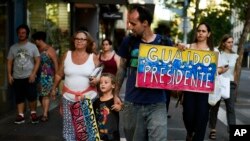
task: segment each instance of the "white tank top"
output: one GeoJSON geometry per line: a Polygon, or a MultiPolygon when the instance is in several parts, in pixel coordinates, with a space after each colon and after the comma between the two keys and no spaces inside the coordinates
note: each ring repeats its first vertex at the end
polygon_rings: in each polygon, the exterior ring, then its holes
{"type": "MultiPolygon", "coordinates": [[[[93,54],[90,54],[88,58],[85,63],[80,65],[76,64],[73,63],[72,58],[72,51],[68,51],[64,62],[64,72],[65,76],[64,85],[68,88],[73,91],[83,91],[89,87],[90,86],[89,81],[89,77],[95,68],[95,66],[93,58],[93,54]]],[[[75,95],[65,92],[63,95],[65,99],[75,102],[75,95]]],[[[89,91],[88,93],[87,91],[84,95],[91,99],[95,98],[97,94],[96,93],[95,91],[89,91]]]]}

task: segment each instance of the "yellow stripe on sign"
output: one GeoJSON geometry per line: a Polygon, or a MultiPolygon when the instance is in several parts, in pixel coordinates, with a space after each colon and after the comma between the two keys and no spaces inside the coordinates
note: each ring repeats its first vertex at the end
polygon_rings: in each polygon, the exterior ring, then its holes
{"type": "Polygon", "coordinates": [[[216,64],[217,64],[217,62],[218,52],[210,51],[199,50],[189,49],[184,50],[186,51],[181,51],[177,49],[179,48],[174,47],[158,45],[148,44],[140,44],[139,51],[139,58],[147,58],[152,61],[165,60],[173,60],[177,59],[182,61],[183,62],[187,62],[191,61],[197,63],[205,63],[212,62],[216,64]]]}

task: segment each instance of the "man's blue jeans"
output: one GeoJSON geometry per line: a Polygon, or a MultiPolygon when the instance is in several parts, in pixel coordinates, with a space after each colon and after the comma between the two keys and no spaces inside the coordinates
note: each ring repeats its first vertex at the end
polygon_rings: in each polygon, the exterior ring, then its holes
{"type": "Polygon", "coordinates": [[[124,125],[124,130],[125,136],[127,141],[167,141],[167,119],[166,104],[164,103],[151,104],[145,105],[129,103],[130,102],[125,102],[125,107],[121,117],[124,125]]]}

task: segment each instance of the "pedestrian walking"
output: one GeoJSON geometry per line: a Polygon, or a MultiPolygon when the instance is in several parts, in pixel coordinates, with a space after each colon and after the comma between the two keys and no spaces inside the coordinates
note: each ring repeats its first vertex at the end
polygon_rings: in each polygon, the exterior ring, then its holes
{"type": "MultiPolygon", "coordinates": [[[[118,54],[121,58],[120,65],[117,72],[117,82],[115,94],[118,96],[121,87],[125,76],[125,72],[128,68],[125,95],[124,109],[122,112],[122,121],[124,124],[124,131],[127,141],[163,141],[167,140],[167,120],[166,101],[166,97],[165,90],[158,89],[140,88],[135,87],[138,58],[139,48],[139,43],[152,44],[161,44],[162,36],[158,34],[154,34],[150,27],[153,20],[153,16],[149,9],[142,6],[134,6],[129,10],[128,15],[128,30],[132,31],[131,35],[124,38],[120,47],[119,48],[118,54]]],[[[121,104],[120,98],[115,97],[115,103],[121,104]]]]}
{"type": "Polygon", "coordinates": [[[99,98],[94,101],[93,106],[95,113],[97,124],[98,124],[99,132],[101,140],[106,141],[120,141],[119,126],[119,112],[122,108],[122,105],[114,103],[114,97],[115,81],[115,77],[113,74],[109,73],[102,73],[101,77],[100,78],[99,88],[100,92],[99,94],[99,98]]]}
{"type": "Polygon", "coordinates": [[[38,47],[40,54],[41,61],[39,69],[37,75],[37,88],[39,99],[41,99],[41,103],[43,112],[39,120],[43,122],[48,121],[48,115],[50,103],[50,95],[54,81],[55,73],[58,69],[58,65],[57,56],[55,49],[51,46],[46,43],[46,33],[41,31],[37,32],[32,35],[32,38],[37,47],[38,47]]]}
{"type": "Polygon", "coordinates": [[[63,90],[62,95],[62,101],[63,127],[63,136],[66,141],[76,141],[76,132],[74,128],[70,107],[72,105],[76,102],[83,99],[87,97],[87,98],[92,100],[97,96],[95,87],[98,82],[96,78],[89,79],[91,74],[99,63],[98,58],[93,52],[93,45],[94,41],[88,32],[84,31],[78,31],[74,33],[72,41],[72,48],[64,54],[59,65],[59,68],[57,72],[55,77],[55,81],[53,85],[51,95],[54,97],[56,94],[56,89],[60,81],[64,78],[63,90]]]}
{"type": "MultiPolygon", "coordinates": [[[[235,66],[237,61],[238,56],[239,55],[234,52],[233,51],[233,38],[231,35],[227,34],[225,34],[222,38],[218,48],[220,52],[220,61],[222,66],[225,66],[221,74],[223,77],[227,77],[230,78],[230,96],[228,99],[224,99],[224,100],[226,107],[226,114],[227,118],[228,128],[229,129],[230,125],[235,125],[236,123],[235,110],[234,104],[235,106],[235,93],[237,85],[237,84],[235,81],[235,74],[236,74],[235,70],[235,66]]],[[[210,129],[209,138],[215,140],[216,138],[216,127],[218,111],[220,106],[221,100],[219,100],[216,104],[216,105],[211,107],[210,112],[209,125],[210,129]]]]}
{"type": "Polygon", "coordinates": [[[9,83],[12,87],[13,88],[16,100],[17,108],[17,116],[14,123],[19,124],[24,123],[25,121],[24,110],[25,112],[25,102],[27,98],[30,110],[30,115],[31,123],[38,123],[39,121],[36,112],[36,107],[37,95],[35,79],[39,67],[40,61],[40,55],[36,45],[28,41],[28,39],[30,31],[28,26],[24,24],[21,25],[16,28],[16,32],[18,37],[18,42],[11,46],[7,57],[7,61],[8,81],[9,83]]]}
{"type": "MultiPolygon", "coordinates": [[[[205,136],[206,129],[209,116],[209,114],[208,93],[195,92],[183,91],[183,119],[184,123],[187,133],[186,140],[189,141],[203,141],[205,136]]],[[[178,44],[178,48],[183,49],[182,47],[192,49],[199,50],[212,51],[216,51],[213,46],[212,33],[210,26],[206,23],[201,22],[198,26],[197,25],[195,39],[193,43],[188,45],[182,46],[182,44],[178,44]]]]}
{"type": "MultiPolygon", "coordinates": [[[[162,35],[163,40],[164,38],[164,42],[166,42],[169,46],[173,46],[174,44],[174,43],[171,38],[170,33],[170,27],[167,25],[163,23],[159,23],[157,28],[155,30],[156,33],[162,35]]],[[[166,93],[167,99],[166,103],[167,115],[168,118],[171,118],[171,116],[168,111],[169,111],[169,106],[171,98],[171,94],[176,93],[178,92],[174,91],[166,90],[167,91],[166,93]]]]}
{"type": "Polygon", "coordinates": [[[105,73],[110,73],[114,75],[116,75],[118,67],[120,62],[120,58],[113,49],[112,45],[112,41],[109,39],[104,39],[102,42],[102,50],[99,54],[99,60],[104,66],[104,68],[102,72],[105,73]]]}

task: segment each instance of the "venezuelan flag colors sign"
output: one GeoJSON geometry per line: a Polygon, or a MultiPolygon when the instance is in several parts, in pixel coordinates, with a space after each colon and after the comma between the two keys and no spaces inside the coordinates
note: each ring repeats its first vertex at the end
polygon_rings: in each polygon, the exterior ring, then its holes
{"type": "Polygon", "coordinates": [[[218,53],[211,51],[206,51],[194,50],[188,49],[184,51],[179,51],[177,48],[158,45],[146,44],[140,44],[138,62],[138,66],[136,84],[137,87],[152,88],[162,89],[179,90],[191,91],[208,93],[214,90],[215,77],[217,69],[218,53]]]}

